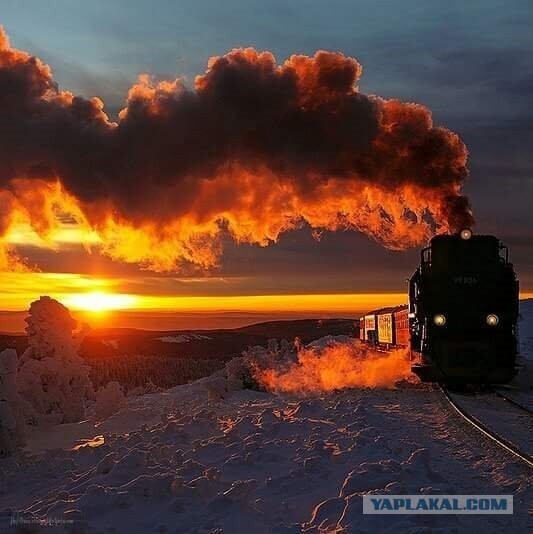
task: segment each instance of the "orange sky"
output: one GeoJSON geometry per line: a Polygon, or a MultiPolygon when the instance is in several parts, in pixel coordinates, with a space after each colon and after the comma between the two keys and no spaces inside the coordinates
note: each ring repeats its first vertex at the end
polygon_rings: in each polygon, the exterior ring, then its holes
{"type": "MultiPolygon", "coordinates": [[[[43,295],[48,295],[60,301],[72,310],[77,319],[94,327],[131,327],[153,329],[202,328],[235,327],[265,320],[313,317],[356,317],[370,309],[407,302],[404,293],[358,294],[289,294],[267,295],[171,295],[128,292],[124,289],[131,285],[131,281],[114,278],[98,278],[76,274],[27,272],[23,273],[3,273],[0,283],[0,294],[1,310],[15,313],[0,314],[0,332],[21,331],[24,327],[24,313],[32,301],[43,295]]],[[[136,287],[143,286],[136,280],[136,287]]]]}
{"type": "MultiPolygon", "coordinates": [[[[333,277],[326,275],[320,278],[321,285],[316,285],[316,293],[309,291],[315,288],[308,281],[303,288],[297,286],[298,276],[284,282],[285,286],[278,286],[281,279],[274,274],[261,280],[259,276],[216,276],[216,274],[181,277],[175,274],[156,273],[136,268],[130,272],[112,272],[120,263],[113,262],[95,269],[99,274],[86,274],[92,261],[102,259],[98,251],[92,252],[83,246],[96,240],[95,236],[74,225],[61,224],[44,240],[23,224],[13,226],[6,240],[11,245],[24,245],[31,256],[37,258],[43,250],[58,257],[62,266],[62,258],[72,255],[74,269],[79,268],[79,272],[47,272],[46,262],[41,272],[2,272],[0,279],[0,311],[24,312],[32,301],[43,295],[48,295],[62,302],[86,322],[96,326],[130,326],[152,328],[194,328],[231,327],[262,320],[303,317],[332,316],[356,317],[368,310],[407,302],[403,291],[361,291],[360,287],[350,291],[329,290],[325,282],[333,277]]],[[[0,331],[20,331],[24,328],[23,314],[12,315],[0,315],[0,331]]],[[[403,289],[403,277],[387,275],[398,282],[394,287],[403,289]]],[[[376,265],[372,278],[382,277],[380,266],[376,265]]],[[[532,293],[524,292],[522,298],[532,297],[532,293]]],[[[414,261],[409,270],[414,269],[414,261]]]]}
{"type": "MultiPolygon", "coordinates": [[[[73,311],[90,312],[86,317],[87,321],[98,324],[118,318],[118,314],[108,312],[142,311],[144,315],[159,312],[212,314],[221,313],[261,314],[268,317],[278,317],[283,314],[294,314],[357,315],[369,309],[406,302],[406,294],[397,292],[368,293],[327,292],[318,287],[316,295],[292,290],[269,292],[263,288],[254,292],[254,279],[245,277],[196,276],[180,277],[135,269],[130,276],[80,274],[69,272],[3,272],[0,281],[0,311],[25,311],[32,301],[43,295],[48,295],[62,302],[73,311]]],[[[14,224],[5,239],[6,244],[23,246],[30,251],[32,257],[38,257],[39,251],[53,252],[58,255],[74,254],[76,264],[82,272],[91,260],[100,256],[97,250],[90,253],[90,246],[99,243],[96,234],[88,232],[81,225],[59,222],[44,239],[26,224],[14,224]]]]}
{"type": "MultiPolygon", "coordinates": [[[[369,308],[404,303],[407,297],[402,293],[321,294],[225,295],[190,295],[135,293],[124,291],[130,281],[117,278],[99,278],[76,274],[56,273],[24,272],[26,273],[3,273],[0,285],[1,309],[8,311],[22,311],[28,308],[29,303],[44,294],[51,296],[62,302],[72,310],[98,312],[126,310],[189,312],[213,312],[217,311],[274,313],[282,311],[287,312],[323,311],[328,313],[339,312],[357,313],[369,308]]],[[[203,282],[199,278],[198,283],[209,283],[208,278],[203,282]]],[[[188,283],[195,283],[194,278],[188,283]]]]}

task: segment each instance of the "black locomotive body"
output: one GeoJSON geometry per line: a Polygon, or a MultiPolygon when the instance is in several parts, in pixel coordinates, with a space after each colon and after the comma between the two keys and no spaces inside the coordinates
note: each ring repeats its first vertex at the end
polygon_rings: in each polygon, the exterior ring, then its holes
{"type": "Polygon", "coordinates": [[[409,317],[410,343],[413,360],[412,370],[424,380],[434,380],[456,383],[506,383],[516,374],[518,302],[519,304],[518,282],[512,265],[509,261],[507,248],[494,236],[473,235],[470,230],[463,230],[459,235],[437,235],[422,252],[420,265],[409,281],[409,317]]]}

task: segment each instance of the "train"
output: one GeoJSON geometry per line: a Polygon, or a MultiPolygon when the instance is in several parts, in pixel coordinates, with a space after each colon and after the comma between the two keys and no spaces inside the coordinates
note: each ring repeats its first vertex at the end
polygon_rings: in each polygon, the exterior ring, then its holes
{"type": "Polygon", "coordinates": [[[436,235],[421,252],[419,265],[408,281],[407,305],[370,311],[361,317],[359,336],[362,341],[386,350],[404,346],[409,350],[412,371],[423,381],[441,382],[451,385],[508,383],[516,374],[518,349],[517,325],[519,314],[519,282],[507,248],[493,235],[475,235],[469,228],[454,234],[436,235]]]}

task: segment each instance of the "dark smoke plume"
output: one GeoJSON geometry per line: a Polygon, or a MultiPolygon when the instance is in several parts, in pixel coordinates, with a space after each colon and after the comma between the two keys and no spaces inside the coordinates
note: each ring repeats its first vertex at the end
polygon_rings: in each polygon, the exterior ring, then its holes
{"type": "Polygon", "coordinates": [[[118,259],[142,263],[154,269],[175,269],[185,260],[207,268],[218,263],[221,231],[228,232],[238,241],[265,245],[276,240],[281,232],[306,224],[316,230],[354,229],[365,233],[391,248],[404,248],[422,243],[435,232],[452,231],[472,224],[470,205],[460,191],[467,175],[465,146],[455,133],[433,125],[430,111],[424,106],[360,94],[356,85],[363,69],[356,60],[337,53],[318,51],[313,57],[293,56],[279,66],[271,53],[241,48],[211,59],[205,73],[197,77],[191,89],[180,79],[155,83],[145,75],[131,88],[117,124],[109,120],[99,98],[86,99],[58,89],[49,67],[35,57],[11,47],[5,33],[0,32],[0,235],[7,235],[14,220],[26,220],[40,235],[46,235],[65,214],[98,233],[100,250],[118,259]]]}

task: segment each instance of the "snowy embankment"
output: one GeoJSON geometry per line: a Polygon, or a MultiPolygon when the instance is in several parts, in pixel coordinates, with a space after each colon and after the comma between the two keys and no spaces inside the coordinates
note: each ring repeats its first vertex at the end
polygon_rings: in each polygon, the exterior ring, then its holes
{"type": "Polygon", "coordinates": [[[533,299],[520,300],[520,316],[518,325],[519,343],[519,357],[518,361],[519,367],[519,372],[513,382],[523,392],[519,394],[519,400],[526,405],[531,405],[531,396],[533,393],[533,299]]]}
{"type": "Polygon", "coordinates": [[[519,327],[520,349],[521,355],[526,359],[533,360],[533,299],[527,299],[520,302],[520,316],[519,327]]]}
{"type": "Polygon", "coordinates": [[[528,524],[527,505],[532,502],[531,477],[528,471],[463,424],[437,391],[404,380],[402,388],[383,388],[383,375],[404,377],[397,356],[382,361],[372,356],[352,376],[345,371],[355,353],[353,340],[328,338],[313,347],[333,347],[328,358],[317,358],[312,347],[302,352],[301,360],[264,374],[266,384],[277,383],[284,392],[313,377],[321,387],[309,387],[305,399],[293,393],[276,394],[228,387],[229,382],[220,375],[158,393],[129,399],[119,412],[100,421],[94,412],[86,421],[33,430],[23,453],[0,460],[0,529],[15,521],[49,520],[97,532],[113,528],[113,532],[256,533],[429,531],[434,528],[449,531],[523,532],[528,524]],[[441,516],[433,515],[362,516],[362,495],[369,492],[396,494],[514,494],[514,515],[441,516]],[[333,389],[342,377],[358,389],[333,389]]]}

